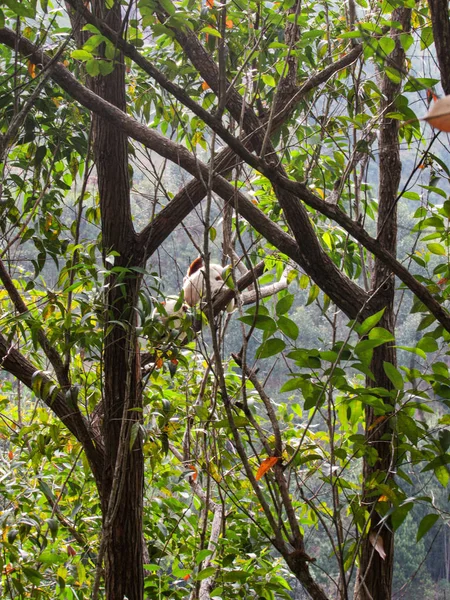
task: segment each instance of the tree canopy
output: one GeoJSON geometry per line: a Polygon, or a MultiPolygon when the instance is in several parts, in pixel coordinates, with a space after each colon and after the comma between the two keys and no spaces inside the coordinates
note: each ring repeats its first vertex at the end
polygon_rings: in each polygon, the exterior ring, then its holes
{"type": "Polygon", "coordinates": [[[445,598],[450,589],[450,543],[447,500],[449,477],[450,201],[447,100],[436,100],[450,92],[450,20],[447,0],[366,2],[167,0],[1,0],[0,5],[0,155],[1,407],[1,597],[130,600],[173,598],[199,600],[236,598],[342,600],[445,598]]]}

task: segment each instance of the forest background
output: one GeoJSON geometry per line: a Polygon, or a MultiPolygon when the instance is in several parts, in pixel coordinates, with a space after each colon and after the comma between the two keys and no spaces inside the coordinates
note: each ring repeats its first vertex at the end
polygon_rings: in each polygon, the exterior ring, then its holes
{"type": "Polygon", "coordinates": [[[0,589],[3,598],[254,599],[386,600],[390,598],[450,599],[449,466],[450,213],[448,136],[445,115],[439,131],[420,119],[441,94],[450,94],[450,20],[446,0],[405,0],[331,2],[287,1],[100,0],[4,0],[0,2],[1,317],[0,474],[0,589]],[[186,307],[181,289],[189,265],[202,255],[205,279],[201,305],[186,307]],[[212,264],[223,264],[224,290],[213,296],[208,275],[212,264]],[[234,313],[225,309],[234,298],[234,313]]]}

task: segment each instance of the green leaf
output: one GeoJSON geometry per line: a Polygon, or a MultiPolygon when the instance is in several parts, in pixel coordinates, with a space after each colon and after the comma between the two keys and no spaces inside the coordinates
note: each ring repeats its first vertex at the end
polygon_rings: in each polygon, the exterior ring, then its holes
{"type": "Polygon", "coordinates": [[[268,74],[263,74],[261,77],[262,81],[267,85],[271,87],[276,87],[276,82],[273,76],[268,74]]]}
{"type": "Polygon", "coordinates": [[[397,418],[397,426],[399,432],[405,434],[412,444],[417,444],[420,435],[422,431],[415,420],[403,412],[399,411],[397,418]]]}
{"type": "Polygon", "coordinates": [[[207,27],[203,27],[200,31],[207,34],[215,37],[220,38],[222,37],[219,31],[213,28],[213,27],[205,26],[207,27]]]}
{"type": "Polygon", "coordinates": [[[395,366],[390,363],[385,361],[383,364],[383,368],[387,376],[396,389],[400,390],[403,389],[404,383],[401,373],[397,370],[395,366]]]}
{"type": "Polygon", "coordinates": [[[438,456],[432,460],[423,468],[421,472],[425,472],[433,470],[433,471],[437,468],[435,467],[445,466],[450,463],[450,454],[444,454],[438,456]]]}
{"type": "MultiPolygon", "coordinates": [[[[432,88],[439,83],[439,79],[427,78],[410,78],[405,84],[404,88],[404,92],[415,92],[432,88]]],[[[403,35],[410,35],[408,34],[400,34],[403,35]]]]}
{"type": "Polygon", "coordinates": [[[246,315],[238,319],[242,322],[247,325],[253,326],[258,329],[260,329],[269,333],[273,333],[277,330],[277,326],[275,321],[271,317],[264,315],[246,315]]]}
{"type": "Polygon", "coordinates": [[[74,50],[71,54],[71,57],[77,60],[86,61],[92,59],[93,59],[93,57],[92,53],[82,49],[76,49],[78,50],[74,50]]]}
{"type": "Polygon", "coordinates": [[[270,338],[265,342],[257,349],[256,354],[257,358],[267,358],[275,355],[283,351],[286,347],[286,343],[282,339],[276,338],[270,338]]]}
{"type": "Polygon", "coordinates": [[[439,518],[439,514],[427,514],[421,521],[419,525],[417,534],[416,541],[419,541],[433,526],[437,522],[439,518]]]}
{"type": "Polygon", "coordinates": [[[426,329],[435,322],[436,318],[433,315],[429,314],[431,315],[426,315],[420,322],[417,330],[420,331],[426,329]]]}
{"type": "Polygon", "coordinates": [[[222,576],[224,582],[236,582],[243,581],[251,576],[250,574],[243,570],[234,570],[236,571],[232,571],[224,572],[222,576]]]}
{"type": "Polygon", "coordinates": [[[100,46],[100,44],[104,43],[108,43],[108,39],[102,35],[100,34],[95,34],[91,36],[90,36],[84,44],[83,49],[89,52],[92,52],[100,46]]]}
{"type": "Polygon", "coordinates": [[[113,61],[100,60],[99,62],[98,60],[100,73],[102,76],[106,76],[112,73],[115,67],[115,65],[113,61]]]}
{"type": "Polygon", "coordinates": [[[385,67],[385,72],[387,76],[392,82],[397,84],[402,82],[401,81],[401,75],[398,70],[392,67],[388,66],[385,67]]]}
{"type": "Polygon", "coordinates": [[[449,488],[448,487],[450,477],[448,467],[445,465],[436,465],[434,469],[434,473],[436,477],[443,487],[445,489],[449,488]]]}
{"type": "Polygon", "coordinates": [[[100,74],[100,68],[99,61],[95,59],[91,59],[86,62],[86,69],[88,73],[91,77],[94,77],[100,74]]]}
{"type": "Polygon", "coordinates": [[[397,348],[417,355],[426,360],[426,356],[425,352],[422,349],[414,347],[401,346],[397,346],[397,348]]]}
{"type": "Polygon", "coordinates": [[[279,329],[287,336],[292,339],[297,340],[299,333],[299,329],[296,323],[290,319],[284,316],[280,316],[277,323],[279,329]]]}
{"type": "Polygon", "coordinates": [[[46,521],[49,527],[53,540],[55,540],[58,532],[59,527],[59,523],[57,519],[53,518],[47,518],[46,521]]]}
{"type": "Polygon", "coordinates": [[[217,571],[216,567],[211,566],[206,568],[199,572],[195,579],[197,580],[195,581],[201,581],[207,578],[212,576],[217,571]]]}
{"type": "Polygon", "coordinates": [[[129,446],[130,450],[132,449],[140,429],[140,424],[137,420],[131,427],[130,438],[129,446]]]}
{"type": "Polygon", "coordinates": [[[205,549],[201,550],[196,554],[195,561],[197,565],[201,563],[204,559],[213,554],[213,551],[208,549],[205,549]]]}
{"type": "Polygon", "coordinates": [[[6,5],[9,8],[19,16],[29,18],[34,18],[36,13],[35,7],[31,3],[26,0],[21,0],[20,2],[17,0],[3,0],[2,4],[6,5]]]}
{"type": "Polygon", "coordinates": [[[395,41],[390,37],[383,37],[378,40],[378,44],[382,51],[383,51],[384,55],[388,55],[394,50],[395,46],[395,41]]]}
{"type": "Polygon", "coordinates": [[[436,243],[428,243],[427,246],[430,252],[436,255],[445,256],[447,254],[446,250],[442,244],[436,243]]]}
{"type": "Polygon", "coordinates": [[[417,347],[424,351],[424,352],[429,353],[434,352],[438,350],[438,346],[437,341],[433,338],[427,335],[426,335],[417,343],[417,347]]]}
{"type": "Polygon", "coordinates": [[[367,318],[357,327],[357,331],[361,336],[367,334],[380,320],[385,312],[385,308],[381,309],[381,310],[367,318]]]}
{"type": "Polygon", "coordinates": [[[43,577],[40,572],[35,569],[31,568],[32,567],[23,566],[22,571],[27,579],[33,584],[37,586],[40,585],[40,581],[41,583],[43,577]]]}
{"type": "Polygon", "coordinates": [[[280,392],[287,392],[299,389],[303,386],[304,382],[304,378],[302,377],[296,377],[290,379],[281,387],[280,392]]]}
{"type": "Polygon", "coordinates": [[[307,299],[306,306],[310,305],[310,304],[316,300],[319,295],[320,291],[320,289],[317,285],[313,284],[310,288],[309,294],[307,299]]]}
{"type": "Polygon", "coordinates": [[[159,3],[163,9],[164,10],[171,16],[175,15],[176,10],[173,4],[170,0],[158,0],[159,3]]]}
{"type": "Polygon", "coordinates": [[[420,46],[421,50],[423,50],[427,48],[432,44],[434,40],[433,35],[433,30],[431,26],[427,26],[429,27],[424,27],[421,29],[420,40],[420,46]]]}
{"type": "MultiPolygon", "coordinates": [[[[414,42],[414,39],[412,35],[408,33],[401,33],[399,37],[402,48],[407,52],[408,50],[414,42]]],[[[406,86],[407,86],[409,82],[407,82],[404,88],[405,92],[406,90],[406,86]]]]}
{"type": "Polygon", "coordinates": [[[293,294],[287,294],[281,298],[277,303],[275,308],[277,316],[280,316],[286,314],[290,309],[293,303],[294,299],[295,298],[293,294]]]}
{"type": "Polygon", "coordinates": [[[369,336],[368,336],[370,340],[375,340],[384,343],[391,341],[394,341],[394,337],[391,332],[383,328],[379,327],[375,327],[370,331],[369,336]]]}

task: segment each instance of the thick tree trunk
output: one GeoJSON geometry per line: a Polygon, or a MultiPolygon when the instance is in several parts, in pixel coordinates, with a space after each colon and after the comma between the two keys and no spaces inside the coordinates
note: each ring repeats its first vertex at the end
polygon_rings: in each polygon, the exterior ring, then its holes
{"type": "MultiPolygon", "coordinates": [[[[135,328],[135,305],[140,282],[138,275],[130,271],[129,275],[109,275],[105,310],[104,375],[104,409],[103,430],[105,453],[105,465],[102,484],[103,535],[106,595],[108,600],[141,600],[143,596],[142,514],[143,510],[143,459],[141,439],[139,433],[130,451],[130,439],[133,427],[139,421],[142,407],[139,358],[135,328]]],[[[136,253],[137,244],[131,216],[128,168],[127,136],[107,121],[95,115],[93,121],[94,152],[98,178],[102,224],[102,245],[105,259],[111,252],[119,253],[114,258],[114,266],[128,268],[142,265],[142,260],[136,253]]],[[[123,56],[117,51],[113,72],[109,76],[94,78],[90,83],[94,92],[122,110],[126,111],[125,88],[125,70],[123,56]]],[[[110,27],[119,32],[122,23],[119,4],[107,11],[103,0],[98,0],[93,7],[98,16],[104,16],[110,27]]],[[[106,263],[106,268],[111,268],[112,264],[106,263]]]]}
{"type": "MultiPolygon", "coordinates": [[[[379,493],[374,496],[374,491],[380,483],[388,482],[393,477],[395,458],[395,434],[388,413],[386,419],[380,423],[374,423],[377,417],[371,407],[366,407],[366,438],[370,446],[377,451],[378,456],[375,465],[365,457],[363,470],[364,484],[364,505],[370,513],[370,535],[363,539],[360,562],[355,592],[355,600],[387,600],[391,598],[393,570],[394,548],[393,534],[388,523],[381,524],[376,508],[379,493]],[[386,554],[384,558],[374,548],[373,541],[382,543],[386,554]]],[[[395,256],[397,241],[397,217],[396,202],[401,174],[400,149],[398,135],[398,121],[382,116],[379,142],[379,180],[378,239],[385,249],[395,256]]],[[[386,309],[379,325],[394,334],[395,330],[394,300],[395,296],[395,279],[391,270],[378,259],[375,259],[373,282],[373,288],[376,292],[377,310],[386,309]]],[[[371,367],[375,382],[369,380],[367,384],[391,390],[393,386],[384,369],[385,361],[396,366],[396,351],[394,347],[395,341],[374,349],[371,367]]],[[[380,109],[383,116],[389,111],[401,89],[401,84],[395,83],[385,75],[382,81],[383,100],[380,109]]],[[[401,23],[404,32],[409,31],[411,10],[402,8],[394,11],[392,19],[401,23]]],[[[399,41],[389,58],[389,65],[397,66],[403,71],[405,55],[399,41]]],[[[398,30],[393,30],[392,35],[398,35],[398,30]]]]}

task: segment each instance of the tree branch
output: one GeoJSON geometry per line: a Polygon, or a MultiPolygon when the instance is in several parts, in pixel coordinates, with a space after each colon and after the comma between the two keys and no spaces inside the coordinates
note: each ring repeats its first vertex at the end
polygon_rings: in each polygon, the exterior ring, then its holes
{"type": "MultiPolygon", "coordinates": [[[[208,180],[209,172],[208,166],[201,162],[184,147],[165,138],[156,132],[135,121],[120,110],[97,96],[77,81],[61,63],[54,67],[52,78],[76,100],[89,109],[100,114],[125,131],[128,135],[164,157],[178,164],[194,176],[208,180]]],[[[290,180],[286,177],[267,168],[265,175],[270,174],[270,178],[310,206],[333,219],[365,247],[391,267],[392,271],[410,288],[444,327],[450,332],[450,317],[448,313],[419,282],[374,239],[357,223],[353,221],[340,209],[323,201],[312,193],[304,184],[290,180]]],[[[340,282],[340,293],[324,280],[324,290],[329,296],[350,318],[366,317],[371,313],[369,305],[359,314],[367,298],[365,292],[354,283],[347,279],[337,269],[336,277],[340,282]]],[[[226,201],[238,195],[238,211],[246,218],[255,229],[265,236],[265,231],[274,233],[274,229],[268,225],[266,217],[242,194],[238,192],[223,178],[216,174],[213,180],[213,190],[226,201]]],[[[21,37],[18,41],[19,51],[36,64],[46,64],[49,58],[26,38],[21,37]]],[[[303,268],[303,252],[309,253],[307,248],[302,252],[294,240],[288,236],[289,240],[283,239],[285,249],[279,248],[303,268]]],[[[15,32],[3,27],[0,31],[0,42],[14,48],[17,40],[15,32]]]]}
{"type": "MultiPolygon", "coordinates": [[[[44,402],[65,425],[82,445],[90,464],[92,471],[97,482],[101,482],[103,471],[103,454],[100,449],[94,446],[87,422],[74,402],[69,406],[65,393],[59,390],[52,380],[43,372],[39,373],[40,382],[39,389],[33,385],[38,370],[17,350],[4,337],[0,332],[0,366],[23,383],[44,402]]],[[[99,485],[99,492],[102,492],[99,485]]]]}

